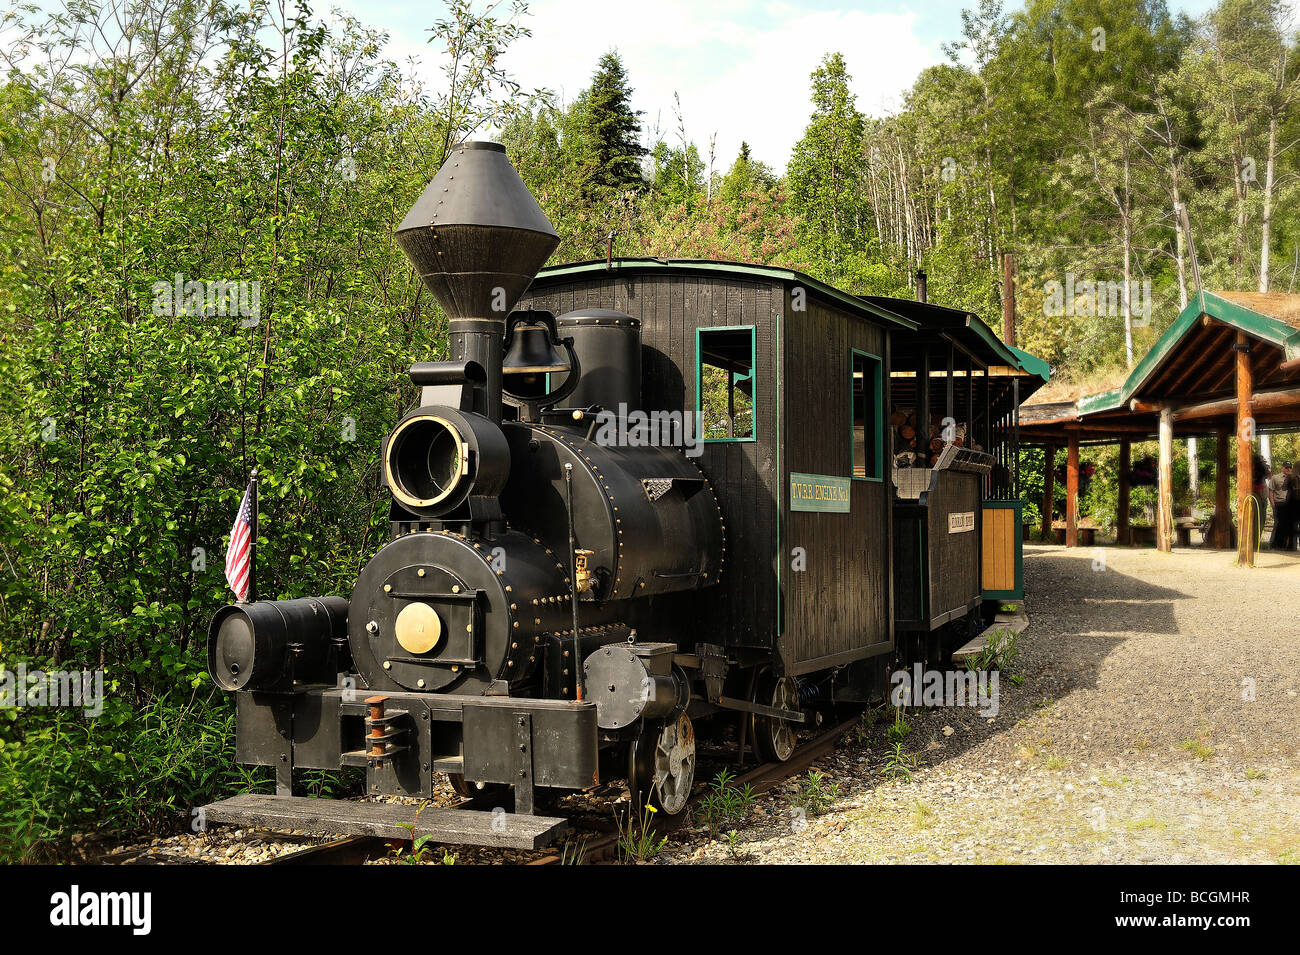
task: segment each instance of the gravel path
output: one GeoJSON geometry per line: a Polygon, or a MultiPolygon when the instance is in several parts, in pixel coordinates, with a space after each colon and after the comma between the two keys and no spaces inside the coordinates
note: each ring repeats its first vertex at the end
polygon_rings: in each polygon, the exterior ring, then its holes
{"type": "Polygon", "coordinates": [[[1183,549],[1169,556],[1149,550],[1026,548],[1027,604],[1032,625],[1019,640],[1018,687],[1003,676],[997,716],[986,720],[970,709],[935,708],[907,713],[910,730],[901,740],[906,768],[890,770],[892,711],[876,711],[879,722],[863,729],[815,767],[839,793],[830,810],[807,819],[795,811],[806,776],[761,799],[730,840],[697,830],[672,842],[655,862],[957,862],[1300,863],[1300,753],[1295,736],[1300,712],[1300,556],[1262,553],[1254,570],[1236,568],[1233,553],[1183,549]]]}

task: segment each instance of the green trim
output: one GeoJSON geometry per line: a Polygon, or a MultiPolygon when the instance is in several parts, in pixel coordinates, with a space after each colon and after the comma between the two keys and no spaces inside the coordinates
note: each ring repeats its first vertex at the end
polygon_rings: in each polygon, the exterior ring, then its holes
{"type": "Polygon", "coordinates": [[[712,272],[776,280],[805,286],[823,297],[836,302],[857,315],[888,323],[913,331],[919,326],[911,321],[831,286],[804,273],[784,268],[711,260],[670,260],[650,258],[621,258],[608,263],[602,260],[563,264],[543,269],[536,276],[533,285],[544,284],[549,280],[591,273],[608,273],[641,271],[712,272]]]}
{"type": "Polygon", "coordinates": [[[1123,405],[1122,388],[1082,397],[1076,403],[1076,413],[1080,415],[1087,413],[1092,413],[1117,409],[1123,405]]]}
{"type": "Polygon", "coordinates": [[[1287,360],[1300,357],[1300,331],[1282,322],[1209,292],[1200,291],[1187,305],[1136,366],[1119,389],[1081,397],[1075,404],[1079,416],[1123,408],[1155,373],[1182,340],[1199,322],[1202,315],[1209,316],[1256,338],[1282,348],[1287,360]]]}
{"type": "Polygon", "coordinates": [[[981,502],[981,509],[1011,509],[1017,512],[1013,522],[1015,538],[1014,569],[1015,587],[1010,590],[981,590],[982,598],[989,600],[1022,600],[1024,595],[1023,550],[1024,543],[1023,532],[1023,499],[986,499],[981,502]]]}
{"type": "MultiPolygon", "coordinates": [[[[884,400],[883,387],[883,360],[880,356],[858,349],[850,348],[849,379],[849,452],[849,466],[848,473],[851,480],[883,482],[884,476],[884,465],[883,446],[884,442],[883,409],[884,400]],[[860,477],[854,473],[854,459],[855,453],[853,391],[855,360],[858,357],[870,359],[874,385],[875,425],[872,442],[874,462],[873,473],[860,477]]],[[[866,372],[864,368],[864,398],[866,393],[866,372]]]]}
{"type": "Polygon", "coordinates": [[[1018,360],[1020,368],[1032,375],[1039,377],[1046,383],[1051,379],[1051,368],[1049,363],[1042,359],[1014,346],[1006,346],[1009,350],[1018,360]]]}
{"type": "Polygon", "coordinates": [[[1050,367],[1046,362],[1031,355],[1008,346],[993,334],[991,329],[976,316],[968,314],[966,320],[966,327],[971,330],[1008,366],[1022,370],[1041,378],[1046,383],[1050,376],[1050,367]],[[1033,368],[1023,362],[1021,356],[1032,360],[1033,368]]]}
{"type": "MultiPolygon", "coordinates": [[[[756,442],[758,433],[758,417],[757,413],[758,401],[757,390],[760,384],[755,377],[757,358],[756,325],[751,325],[701,327],[696,329],[696,388],[697,394],[696,409],[697,419],[701,425],[701,440],[707,444],[756,442]],[[706,332],[741,331],[746,330],[750,332],[750,370],[748,378],[752,383],[750,400],[752,410],[751,435],[746,437],[708,438],[703,436],[705,432],[702,404],[703,383],[702,378],[704,365],[701,359],[701,335],[706,332]]],[[[734,389],[738,381],[746,380],[745,376],[736,378],[734,372],[729,372],[730,378],[729,388],[734,389]]],[[[733,431],[735,424],[734,419],[731,423],[733,431]]]]}

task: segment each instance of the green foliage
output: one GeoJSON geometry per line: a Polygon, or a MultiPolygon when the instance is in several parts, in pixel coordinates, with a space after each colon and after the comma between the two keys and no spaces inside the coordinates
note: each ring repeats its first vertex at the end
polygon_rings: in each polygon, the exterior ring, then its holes
{"type": "Polygon", "coordinates": [[[625,863],[630,861],[641,863],[650,861],[662,851],[668,840],[668,836],[659,836],[651,825],[654,815],[658,810],[647,803],[637,812],[629,811],[625,820],[618,822],[619,831],[618,848],[620,860],[625,863]]]}
{"type": "Polygon", "coordinates": [[[724,839],[729,855],[734,862],[742,862],[749,861],[753,855],[751,851],[745,848],[744,838],[738,829],[727,833],[724,839]]]}
{"type": "Polygon", "coordinates": [[[1019,634],[1006,630],[1000,630],[987,633],[985,643],[977,654],[967,657],[965,661],[966,669],[971,672],[998,670],[1010,676],[1016,669],[1021,653],[1019,646],[1019,634]]]}
{"type": "Polygon", "coordinates": [[[883,768],[883,772],[886,778],[905,781],[911,781],[919,761],[919,757],[904,750],[903,746],[901,741],[896,741],[893,748],[888,754],[883,768]]]}
{"type": "Polygon", "coordinates": [[[710,838],[715,838],[719,831],[737,826],[744,821],[753,805],[755,797],[751,786],[738,787],[734,785],[734,775],[725,769],[719,771],[709,785],[706,793],[701,797],[697,810],[697,820],[707,828],[710,838]]]}
{"type": "Polygon", "coordinates": [[[802,782],[791,800],[794,805],[812,816],[820,815],[828,810],[840,796],[840,788],[838,783],[827,784],[825,774],[815,770],[810,770],[802,782]]]}
{"type": "Polygon", "coordinates": [[[828,54],[811,76],[814,111],[802,139],[796,144],[790,162],[788,175],[791,200],[800,224],[800,237],[812,254],[818,276],[843,285],[850,269],[864,249],[862,242],[865,198],[860,187],[863,171],[865,120],[849,87],[851,79],[842,53],[828,54]]]}
{"type": "Polygon", "coordinates": [[[912,728],[904,719],[902,708],[897,708],[895,716],[895,721],[886,729],[886,735],[891,741],[900,742],[911,732],[912,728]]]}
{"type": "Polygon", "coordinates": [[[640,112],[632,110],[630,103],[632,92],[624,66],[615,50],[601,56],[591,85],[578,100],[579,168],[584,196],[589,199],[606,200],[613,194],[628,189],[638,189],[643,185],[640,161],[646,151],[640,142],[640,112]]]}
{"type": "Polygon", "coordinates": [[[0,662],[9,669],[104,669],[108,700],[100,717],[35,707],[0,712],[6,795],[0,854],[23,859],[92,824],[124,830],[187,823],[192,806],[266,779],[234,768],[231,704],[207,680],[204,647],[207,621],[229,595],[221,573],[226,537],[250,470],[261,472],[258,583],[261,598],[347,592],[386,531],[386,496],[379,487],[375,449],[415,392],[402,380],[413,359],[440,357],[445,325],[391,240],[392,231],[437,168],[446,147],[499,114],[492,104],[504,78],[493,58],[519,31],[508,21],[484,20],[458,2],[434,36],[457,53],[463,81],[454,94],[431,98],[378,53],[385,37],[349,18],[328,29],[304,7],[286,20],[264,3],[162,6],[148,0],[103,0],[45,18],[35,7],[8,14],[6,26],[33,54],[13,61],[0,92],[0,242],[8,250],[0,274],[0,368],[7,384],[0,401],[0,662]],[[218,301],[203,282],[245,282],[244,295],[218,301]]]}

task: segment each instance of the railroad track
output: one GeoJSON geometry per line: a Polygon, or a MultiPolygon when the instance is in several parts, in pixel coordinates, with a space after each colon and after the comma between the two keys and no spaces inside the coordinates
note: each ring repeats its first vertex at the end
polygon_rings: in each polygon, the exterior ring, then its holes
{"type": "MultiPolygon", "coordinates": [[[[755,795],[763,793],[805,770],[815,761],[833,750],[843,735],[858,724],[859,714],[855,714],[799,746],[788,761],[762,764],[737,777],[732,784],[738,787],[750,786],[755,795]]],[[[369,836],[353,836],[335,840],[276,857],[260,864],[275,865],[361,865],[406,844],[369,836]]],[[[580,864],[596,864],[608,861],[616,855],[619,838],[618,831],[597,833],[580,843],[580,864]]],[[[564,850],[559,849],[531,861],[526,865],[556,865],[565,861],[564,850]]],[[[682,818],[697,805],[700,796],[692,799],[682,818]]],[[[451,808],[463,808],[472,804],[467,800],[451,808]]]]}

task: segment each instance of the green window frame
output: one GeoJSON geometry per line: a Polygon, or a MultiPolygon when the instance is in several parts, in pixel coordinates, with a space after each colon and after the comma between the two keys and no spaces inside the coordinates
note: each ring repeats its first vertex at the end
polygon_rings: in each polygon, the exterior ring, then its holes
{"type": "Polygon", "coordinates": [[[883,481],[884,464],[882,415],[883,395],[883,362],[879,356],[851,348],[849,366],[849,403],[850,441],[849,472],[854,480],[883,481]]]}
{"type": "Polygon", "coordinates": [[[702,439],[707,443],[757,441],[757,383],[755,372],[757,354],[756,325],[702,327],[696,330],[696,413],[702,439]],[[715,394],[719,384],[716,376],[712,375],[710,401],[705,403],[706,368],[730,378],[722,387],[722,399],[715,394]],[[731,433],[717,434],[720,429],[718,422],[725,422],[723,427],[731,433]]]}

